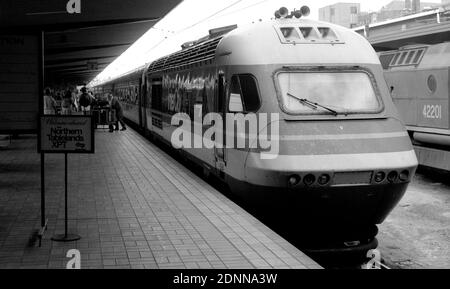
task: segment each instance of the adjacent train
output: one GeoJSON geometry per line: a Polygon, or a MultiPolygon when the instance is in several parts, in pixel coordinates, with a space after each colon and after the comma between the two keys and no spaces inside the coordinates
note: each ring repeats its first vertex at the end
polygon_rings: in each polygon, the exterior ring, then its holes
{"type": "Polygon", "coordinates": [[[394,101],[413,141],[415,150],[420,164],[426,166],[450,171],[450,123],[449,114],[450,84],[450,42],[429,45],[411,45],[402,47],[398,50],[383,52],[379,54],[381,62],[385,71],[385,78],[394,101]]]}
{"type": "MultiPolygon", "coordinates": [[[[417,167],[417,160],[409,136],[391,99],[378,56],[366,39],[348,29],[328,23],[299,18],[299,10],[289,15],[281,8],[275,19],[256,23],[243,27],[233,26],[210,30],[209,36],[182,45],[182,50],[159,59],[133,72],[97,87],[98,94],[112,92],[122,101],[126,118],[147,133],[173,145],[173,136],[180,128],[179,115],[193,120],[186,129],[193,142],[205,135],[212,126],[221,127],[212,136],[214,147],[183,146],[176,149],[202,167],[206,173],[215,175],[228,185],[233,193],[274,213],[285,224],[307,237],[316,236],[333,241],[332,251],[366,250],[376,247],[377,224],[381,223],[402,197],[417,167]],[[215,113],[215,121],[201,121],[210,113],[215,113]],[[256,119],[258,129],[252,133],[250,127],[256,119]],[[264,146],[262,140],[270,141],[276,148],[264,146]],[[229,116],[236,116],[233,122],[227,122],[229,116]],[[242,129],[231,137],[227,134],[242,129]],[[245,146],[235,146],[241,141],[245,146]]],[[[319,243],[313,242],[307,244],[314,251],[319,243]]]]}

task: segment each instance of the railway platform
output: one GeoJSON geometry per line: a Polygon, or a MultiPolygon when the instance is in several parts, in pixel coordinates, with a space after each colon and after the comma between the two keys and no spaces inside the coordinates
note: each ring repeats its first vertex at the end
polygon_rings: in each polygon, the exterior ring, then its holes
{"type": "Polygon", "coordinates": [[[40,227],[40,157],[36,150],[36,137],[29,135],[14,139],[7,148],[0,150],[0,268],[65,268],[69,260],[66,256],[68,249],[78,249],[81,255],[81,268],[140,268],[144,269],[189,268],[240,268],[275,269],[288,268],[321,268],[318,264],[216,190],[204,181],[132,129],[121,132],[96,131],[96,154],[69,155],[68,204],[69,232],[81,235],[80,241],[65,243],[51,241],[51,236],[64,232],[64,154],[46,154],[46,200],[48,228],[39,248],[36,234],[40,227]]]}

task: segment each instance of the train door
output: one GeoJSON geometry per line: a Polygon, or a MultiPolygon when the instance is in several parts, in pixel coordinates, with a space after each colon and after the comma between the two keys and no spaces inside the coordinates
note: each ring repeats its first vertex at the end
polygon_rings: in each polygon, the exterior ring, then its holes
{"type": "Polygon", "coordinates": [[[137,97],[138,113],[138,119],[139,121],[138,124],[140,130],[143,126],[143,117],[141,108],[142,106],[142,92],[141,87],[142,83],[142,79],[139,79],[138,83],[137,90],[138,93],[136,97],[137,97]]]}
{"type": "Polygon", "coordinates": [[[221,177],[223,177],[226,164],[226,151],[225,147],[226,133],[226,90],[226,80],[224,72],[219,72],[218,76],[218,80],[217,91],[215,101],[215,108],[216,112],[222,116],[223,128],[222,135],[223,145],[220,147],[215,147],[214,151],[215,155],[215,165],[216,169],[221,177]]]}
{"type": "Polygon", "coordinates": [[[140,126],[141,130],[142,128],[145,133],[147,125],[146,105],[146,101],[147,83],[145,78],[145,74],[141,77],[140,81],[139,106],[140,126]]]}

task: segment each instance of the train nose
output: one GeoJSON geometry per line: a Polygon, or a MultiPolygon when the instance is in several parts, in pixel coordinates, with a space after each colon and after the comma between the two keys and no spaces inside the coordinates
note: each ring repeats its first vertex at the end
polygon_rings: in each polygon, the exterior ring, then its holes
{"type": "Polygon", "coordinates": [[[322,155],[285,155],[281,154],[273,159],[267,159],[261,158],[260,153],[248,151],[245,167],[245,174],[246,182],[253,184],[291,188],[294,187],[307,187],[312,188],[363,185],[379,185],[403,183],[409,182],[414,174],[418,164],[414,150],[410,150],[395,152],[373,153],[334,154],[322,155]]]}

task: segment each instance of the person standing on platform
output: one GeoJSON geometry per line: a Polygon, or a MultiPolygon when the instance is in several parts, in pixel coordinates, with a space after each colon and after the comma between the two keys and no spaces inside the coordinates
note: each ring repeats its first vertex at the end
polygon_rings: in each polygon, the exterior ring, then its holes
{"type": "Polygon", "coordinates": [[[73,110],[76,111],[80,111],[79,98],[80,95],[78,89],[74,88],[71,88],[73,101],[73,110]]]}
{"type": "Polygon", "coordinates": [[[82,112],[83,110],[83,114],[87,114],[85,113],[91,110],[90,109],[91,105],[95,102],[95,98],[88,93],[86,87],[82,87],[81,90],[81,94],[79,97],[79,103],[81,110],[82,112]]]}
{"type": "Polygon", "coordinates": [[[57,104],[53,97],[52,97],[50,88],[46,88],[44,91],[44,114],[47,115],[51,115],[56,114],[56,108],[57,104]]]}
{"type": "MultiPolygon", "coordinates": [[[[122,127],[122,131],[126,130],[126,126],[123,120],[123,111],[120,103],[116,97],[114,97],[110,92],[108,95],[108,100],[111,109],[115,110],[116,121],[116,125],[115,130],[119,130],[119,123],[120,123],[122,127]]],[[[109,127],[109,131],[112,132],[113,132],[114,129],[113,124],[110,124],[109,127]]]]}
{"type": "Polygon", "coordinates": [[[72,113],[72,109],[74,105],[74,99],[71,90],[67,90],[63,96],[63,98],[61,104],[61,114],[66,115],[71,115],[72,113]]]}

